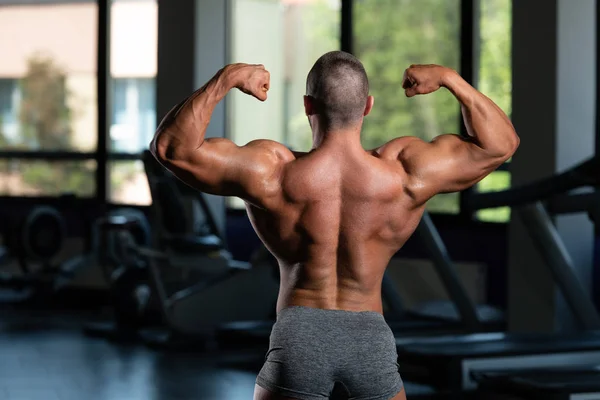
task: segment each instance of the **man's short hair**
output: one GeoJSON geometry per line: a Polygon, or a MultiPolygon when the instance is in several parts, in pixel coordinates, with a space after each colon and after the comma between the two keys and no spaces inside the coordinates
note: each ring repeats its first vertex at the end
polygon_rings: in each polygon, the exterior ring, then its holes
{"type": "Polygon", "coordinates": [[[325,54],[318,59],[308,74],[306,94],[313,98],[316,113],[328,128],[342,128],[356,122],[363,117],[369,91],[369,86],[366,72],[361,62],[351,54],[340,51],[333,51],[325,54]]]}

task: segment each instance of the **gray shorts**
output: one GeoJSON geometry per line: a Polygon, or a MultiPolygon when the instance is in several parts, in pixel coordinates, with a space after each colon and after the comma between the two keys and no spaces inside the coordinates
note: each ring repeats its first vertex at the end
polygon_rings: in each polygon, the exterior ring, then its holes
{"type": "Polygon", "coordinates": [[[398,371],[396,343],[392,332],[381,314],[374,312],[357,312],[338,310],[330,310],[293,306],[280,311],[270,337],[270,347],[265,358],[265,362],[255,383],[271,392],[301,400],[329,399],[335,386],[349,398],[355,400],[389,400],[402,390],[403,384],[398,371]]]}

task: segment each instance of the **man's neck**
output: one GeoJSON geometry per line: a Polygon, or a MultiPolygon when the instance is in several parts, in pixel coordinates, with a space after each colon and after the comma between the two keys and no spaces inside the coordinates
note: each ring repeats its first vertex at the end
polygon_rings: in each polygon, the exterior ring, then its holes
{"type": "Polygon", "coordinates": [[[344,129],[332,130],[321,130],[317,127],[314,127],[313,132],[313,144],[312,149],[322,148],[323,149],[330,148],[343,149],[348,151],[357,150],[363,151],[360,139],[361,126],[344,129]]]}

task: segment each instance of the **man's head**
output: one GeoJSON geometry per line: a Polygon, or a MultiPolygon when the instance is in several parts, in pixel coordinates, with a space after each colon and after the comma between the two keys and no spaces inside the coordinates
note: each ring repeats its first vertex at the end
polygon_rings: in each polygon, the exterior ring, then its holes
{"type": "Polygon", "coordinates": [[[357,124],[369,113],[373,104],[373,99],[369,94],[369,86],[366,72],[361,62],[351,54],[340,51],[333,51],[325,54],[318,59],[308,74],[305,101],[305,110],[309,118],[316,117],[325,129],[334,130],[346,128],[357,124]]]}

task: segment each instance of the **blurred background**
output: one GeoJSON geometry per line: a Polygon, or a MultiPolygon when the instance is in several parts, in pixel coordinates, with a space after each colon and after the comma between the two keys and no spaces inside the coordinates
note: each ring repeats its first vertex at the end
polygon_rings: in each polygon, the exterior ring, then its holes
{"type": "MultiPolygon", "coordinates": [[[[365,66],[376,105],[364,122],[362,141],[365,148],[375,148],[396,137],[414,135],[428,141],[443,133],[466,134],[459,104],[447,89],[407,100],[401,87],[404,70],[411,64],[440,64],[457,70],[463,78],[494,101],[510,117],[522,141],[516,155],[484,179],[464,192],[434,196],[416,233],[391,260],[383,284],[384,314],[398,341],[399,361],[410,399],[495,398],[509,377],[491,377],[489,369],[509,370],[550,365],[588,368],[577,375],[580,390],[595,393],[600,362],[600,243],[598,182],[600,141],[598,59],[600,6],[591,0],[0,0],[0,360],[0,399],[234,399],[250,398],[275,318],[279,268],[253,231],[241,199],[211,196],[191,190],[158,165],[147,150],[159,122],[170,109],[210,79],[224,65],[237,62],[264,64],[271,74],[269,98],[264,104],[234,89],[215,110],[206,137],[226,137],[241,145],[259,138],[273,139],[297,151],[309,151],[313,141],[303,105],[307,73],[320,55],[339,49],[356,55],[365,66]],[[478,351],[476,359],[504,359],[503,364],[470,363],[464,355],[442,352],[462,346],[478,351]],[[412,348],[412,339],[459,335],[435,349],[412,348]],[[487,370],[452,369],[459,365],[485,365],[487,370]],[[494,351],[478,343],[492,340],[494,351]],[[528,334],[525,343],[511,335],[528,334]]],[[[557,383],[570,374],[544,375],[520,380],[539,385],[507,398],[534,398],[545,382],[557,383]]]]}

